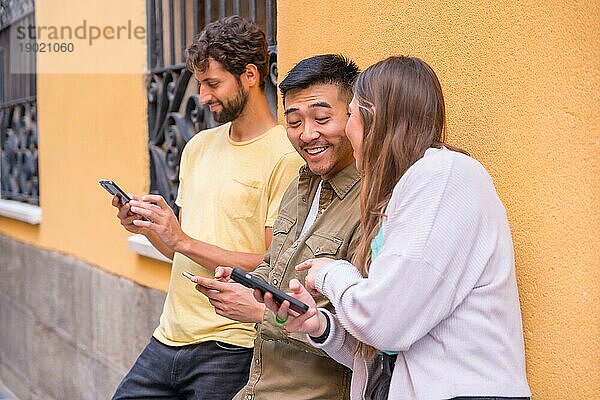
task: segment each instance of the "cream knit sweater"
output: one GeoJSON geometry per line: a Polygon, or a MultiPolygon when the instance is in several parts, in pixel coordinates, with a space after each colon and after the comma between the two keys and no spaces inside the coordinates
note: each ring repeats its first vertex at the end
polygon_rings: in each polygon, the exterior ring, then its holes
{"type": "Polygon", "coordinates": [[[365,360],[353,359],[352,352],[356,339],[382,350],[399,352],[392,379],[389,399],[441,400],[459,396],[530,396],[530,391],[526,380],[522,326],[515,274],[513,247],[505,210],[494,188],[491,178],[480,163],[465,155],[444,148],[427,150],[424,156],[408,170],[396,185],[386,211],[386,218],[383,225],[383,245],[379,255],[372,263],[368,279],[364,277],[347,261],[336,261],[323,268],[317,276],[317,289],[331,300],[338,314],[330,315],[332,323],[330,334],[325,343],[313,345],[324,349],[335,359],[353,369],[352,399],[362,399],[367,376],[365,360]]]}

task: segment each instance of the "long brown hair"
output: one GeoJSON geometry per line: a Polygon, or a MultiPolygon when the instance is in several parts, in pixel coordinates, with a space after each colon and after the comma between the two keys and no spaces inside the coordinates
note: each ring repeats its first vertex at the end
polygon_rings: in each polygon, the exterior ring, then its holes
{"type": "MultiPolygon", "coordinates": [[[[423,156],[428,148],[445,146],[457,150],[444,143],[446,126],[444,101],[440,83],[434,71],[423,61],[414,57],[394,56],[374,64],[360,74],[355,84],[354,94],[364,125],[364,133],[362,149],[362,167],[364,175],[362,181],[360,199],[362,236],[352,260],[364,277],[368,276],[371,259],[371,243],[378,232],[384,217],[384,213],[396,184],[408,169],[423,156]]],[[[375,353],[375,349],[360,342],[354,352],[366,358],[372,357],[375,353]]]]}

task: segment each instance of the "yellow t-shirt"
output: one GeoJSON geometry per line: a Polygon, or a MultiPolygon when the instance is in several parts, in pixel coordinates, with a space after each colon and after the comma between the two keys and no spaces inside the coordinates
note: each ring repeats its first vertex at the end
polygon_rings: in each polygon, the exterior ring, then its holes
{"type": "MultiPolygon", "coordinates": [[[[277,215],[281,198],[303,162],[288,140],[283,127],[278,125],[258,137],[246,142],[233,142],[229,137],[230,122],[219,127],[203,131],[194,136],[184,148],[180,165],[180,184],[176,202],[182,211],[181,227],[185,233],[194,238],[233,251],[259,253],[265,253],[265,227],[271,227],[277,215]]],[[[213,277],[214,273],[176,252],[173,262],[169,288],[158,328],[154,331],[154,337],[166,345],[179,346],[212,340],[216,340],[244,347],[252,347],[255,336],[254,324],[237,322],[216,314],[213,307],[204,295],[196,291],[194,285],[180,274],[184,270],[200,276],[213,277]]]]}

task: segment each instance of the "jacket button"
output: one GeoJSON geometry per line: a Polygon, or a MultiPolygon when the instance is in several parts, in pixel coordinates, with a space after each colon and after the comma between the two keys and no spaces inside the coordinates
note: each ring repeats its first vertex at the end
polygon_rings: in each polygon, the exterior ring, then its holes
{"type": "Polygon", "coordinates": [[[273,285],[277,285],[278,281],[277,279],[273,279],[272,282],[273,285]]]}
{"type": "Polygon", "coordinates": [[[315,253],[319,253],[321,251],[320,247],[318,247],[315,249],[315,253]]]}

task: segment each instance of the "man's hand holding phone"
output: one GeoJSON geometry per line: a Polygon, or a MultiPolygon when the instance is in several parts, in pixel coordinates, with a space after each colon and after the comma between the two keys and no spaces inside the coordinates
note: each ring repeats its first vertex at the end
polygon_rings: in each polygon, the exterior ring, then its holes
{"type": "Polygon", "coordinates": [[[324,333],[327,328],[328,322],[324,314],[316,309],[316,303],[312,295],[319,294],[315,286],[315,278],[318,272],[326,265],[334,261],[334,259],[324,258],[306,260],[294,268],[298,271],[308,271],[305,281],[306,287],[300,283],[297,279],[291,279],[289,286],[291,291],[290,296],[308,305],[309,309],[305,314],[299,315],[290,310],[290,304],[287,302],[281,303],[274,300],[271,293],[266,293],[261,298],[260,294],[254,293],[258,300],[265,303],[266,307],[275,312],[279,320],[285,320],[285,329],[290,332],[300,332],[305,333],[313,337],[319,337],[324,333]]]}
{"type": "Polygon", "coordinates": [[[123,227],[128,231],[135,234],[144,234],[143,229],[134,225],[133,221],[137,219],[141,219],[142,217],[131,212],[129,202],[133,199],[139,200],[140,196],[130,195],[123,190],[114,182],[107,179],[100,179],[99,182],[100,186],[104,188],[108,192],[113,195],[112,205],[118,209],[117,217],[118,217],[123,227]]]}
{"type": "Polygon", "coordinates": [[[247,272],[235,266],[231,274],[231,279],[248,287],[260,291],[261,293],[257,295],[257,299],[260,299],[267,293],[271,294],[274,301],[278,304],[288,303],[290,309],[299,314],[305,313],[309,309],[308,305],[290,296],[278,288],[271,285],[262,279],[247,272]]]}
{"type": "Polygon", "coordinates": [[[291,292],[289,295],[295,299],[300,301],[309,307],[307,312],[300,314],[290,309],[290,304],[287,300],[280,304],[275,301],[271,293],[267,292],[263,295],[259,290],[255,290],[255,296],[257,300],[264,303],[266,307],[276,314],[279,323],[283,323],[286,331],[305,333],[314,337],[318,337],[322,335],[326,329],[327,325],[326,317],[316,309],[316,303],[314,299],[305,287],[296,279],[291,279],[289,286],[291,292]]]}
{"type": "MultiPolygon", "coordinates": [[[[128,231],[135,234],[144,234],[144,228],[136,226],[133,222],[135,220],[141,220],[143,217],[130,211],[130,206],[129,202],[122,204],[119,196],[115,195],[112,200],[112,205],[118,209],[117,217],[118,217],[122,226],[128,231]]],[[[134,195],[130,195],[131,199],[140,199],[140,196],[134,195]]]]}
{"type": "MultiPolygon", "coordinates": [[[[173,259],[175,250],[163,240],[164,236],[164,230],[162,236],[157,233],[162,227],[157,223],[153,223],[153,220],[149,219],[148,215],[153,215],[152,211],[146,211],[147,207],[152,209],[150,210],[163,209],[154,203],[156,198],[160,198],[174,219],[180,233],[184,235],[177,220],[174,216],[172,210],[160,196],[145,196],[131,195],[123,191],[115,182],[105,179],[100,179],[99,184],[113,196],[112,201],[112,205],[118,209],[117,217],[118,217],[122,226],[128,231],[135,234],[141,234],[145,236],[159,252],[169,259],[173,259]]],[[[159,221],[164,223],[164,219],[159,221]]],[[[189,238],[186,234],[185,238],[189,238]]]]}
{"type": "MultiPolygon", "coordinates": [[[[262,322],[265,308],[263,304],[257,302],[253,295],[253,291],[243,286],[232,281],[227,280],[211,279],[198,276],[193,276],[188,272],[181,273],[196,284],[196,290],[208,297],[209,301],[215,308],[217,314],[237,321],[258,323],[262,322]]],[[[217,267],[221,269],[227,267],[217,267]]]]}
{"type": "Polygon", "coordinates": [[[173,251],[179,251],[177,246],[185,247],[185,244],[189,241],[190,237],[183,232],[179,222],[173,211],[162,196],[158,195],[145,195],[140,197],[136,197],[129,202],[130,207],[129,211],[145,218],[143,219],[135,219],[131,222],[138,228],[147,229],[156,235],[161,242],[173,251]]]}

